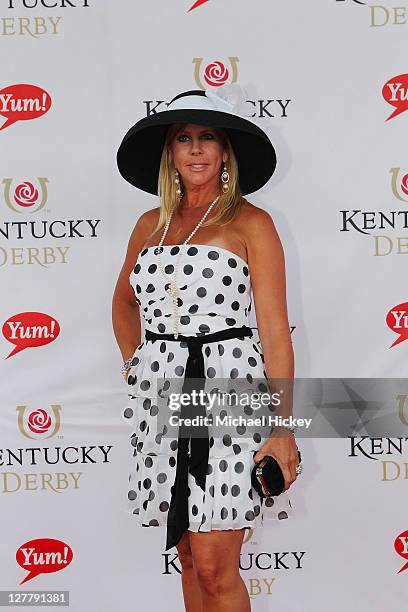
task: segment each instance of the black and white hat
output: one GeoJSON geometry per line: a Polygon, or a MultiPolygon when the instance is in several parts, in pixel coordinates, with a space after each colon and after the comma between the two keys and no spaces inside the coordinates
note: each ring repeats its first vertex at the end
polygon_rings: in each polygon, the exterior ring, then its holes
{"type": "Polygon", "coordinates": [[[170,125],[176,123],[188,123],[223,129],[227,133],[237,160],[239,185],[243,195],[254,192],[264,186],[275,171],[276,165],[276,155],[274,147],[266,133],[249,119],[237,113],[237,109],[242,108],[244,100],[237,102],[236,93],[238,86],[226,85],[215,91],[194,90],[183,92],[175,96],[169,104],[166,110],[152,114],[140,120],[130,128],[124,137],[117,152],[117,162],[120,173],[129,183],[146,192],[157,195],[159,168],[167,131],[170,125]]]}

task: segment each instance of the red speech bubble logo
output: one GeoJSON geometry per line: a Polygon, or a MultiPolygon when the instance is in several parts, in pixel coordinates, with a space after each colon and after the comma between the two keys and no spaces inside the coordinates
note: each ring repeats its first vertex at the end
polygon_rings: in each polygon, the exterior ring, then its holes
{"type": "Polygon", "coordinates": [[[28,84],[17,84],[3,88],[0,92],[0,115],[7,117],[6,121],[0,128],[2,130],[8,127],[17,121],[34,119],[43,115],[51,108],[51,97],[45,90],[37,86],[28,84]]]}
{"type": "Polygon", "coordinates": [[[404,302],[394,307],[387,313],[386,320],[387,326],[399,336],[393,343],[389,348],[391,348],[402,342],[408,338],[408,302],[404,302]]]}
{"type": "Polygon", "coordinates": [[[406,562],[400,569],[397,573],[400,573],[408,568],[408,530],[403,532],[397,536],[394,542],[394,549],[400,556],[406,560],[406,562]]]}
{"type": "Polygon", "coordinates": [[[382,92],[383,99],[392,106],[396,109],[391,114],[386,120],[387,121],[405,111],[408,109],[408,73],[392,77],[383,85],[382,92]]]}
{"type": "Polygon", "coordinates": [[[36,347],[45,345],[55,340],[58,336],[60,332],[60,326],[57,320],[47,314],[38,312],[26,312],[13,315],[5,321],[2,327],[3,336],[10,342],[16,346],[6,358],[8,358],[29,347],[36,347]]]}
{"type": "Polygon", "coordinates": [[[188,11],[189,12],[196,8],[197,8],[208,1],[209,0],[196,0],[196,2],[192,5],[188,11]]]}
{"type": "Polygon", "coordinates": [[[42,573],[51,573],[62,570],[70,564],[73,558],[73,551],[67,544],[60,540],[47,538],[37,538],[22,544],[16,552],[16,561],[23,569],[29,572],[23,580],[18,584],[22,584],[42,573]]]}

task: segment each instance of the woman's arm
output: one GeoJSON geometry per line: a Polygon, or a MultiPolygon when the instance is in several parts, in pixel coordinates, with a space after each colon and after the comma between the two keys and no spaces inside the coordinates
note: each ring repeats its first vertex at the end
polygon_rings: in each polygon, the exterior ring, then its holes
{"type": "MultiPolygon", "coordinates": [[[[289,417],[292,413],[294,365],[294,356],[287,311],[285,263],[283,247],[272,219],[268,212],[254,206],[248,216],[245,235],[258,330],[265,362],[265,369],[268,379],[272,379],[270,385],[272,392],[283,390],[281,405],[276,407],[275,416],[289,417]],[[275,384],[273,379],[278,379],[275,384]]],[[[285,429],[275,426],[273,433],[253,458],[257,463],[265,454],[273,455],[279,462],[285,478],[285,489],[289,487],[296,478],[295,468],[298,463],[297,448],[294,435],[285,429]]]]}
{"type": "Polygon", "coordinates": [[[132,356],[136,348],[141,342],[141,325],[139,305],[137,303],[134,291],[129,281],[130,274],[135,265],[138,256],[152,228],[152,211],[148,211],[139,218],[133,230],[129,240],[126,256],[115,287],[112,302],[112,322],[115,336],[124,361],[132,356]]]}
{"type": "Polygon", "coordinates": [[[269,213],[255,206],[249,216],[250,220],[247,229],[247,249],[259,336],[263,351],[265,362],[265,370],[269,378],[292,379],[294,375],[294,357],[287,311],[285,264],[283,247],[272,219],[269,213]]]}

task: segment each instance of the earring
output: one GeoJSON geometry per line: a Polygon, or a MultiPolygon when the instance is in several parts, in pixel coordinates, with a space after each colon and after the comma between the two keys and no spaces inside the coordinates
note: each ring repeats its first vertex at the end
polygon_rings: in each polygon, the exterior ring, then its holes
{"type": "Polygon", "coordinates": [[[224,194],[228,192],[229,188],[229,182],[230,178],[229,174],[227,170],[226,164],[224,162],[224,166],[223,171],[221,175],[221,180],[223,184],[222,188],[224,193],[224,194]]]}
{"type": "Polygon", "coordinates": [[[181,199],[182,195],[182,192],[180,184],[180,176],[176,168],[175,172],[175,176],[174,181],[176,185],[176,192],[179,199],[181,199]]]}

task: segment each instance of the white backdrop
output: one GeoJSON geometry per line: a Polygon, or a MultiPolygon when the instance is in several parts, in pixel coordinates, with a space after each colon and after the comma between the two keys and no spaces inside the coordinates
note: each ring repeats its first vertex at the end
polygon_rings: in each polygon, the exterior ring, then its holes
{"type": "MultiPolygon", "coordinates": [[[[1,485],[1,591],[68,590],[74,612],[182,609],[178,556],[164,551],[165,533],[162,528],[140,529],[127,513],[128,430],[122,416],[127,390],[120,373],[121,357],[111,326],[111,299],[131,231],[140,213],[157,205],[158,200],[131,187],[118,175],[115,153],[124,134],[134,122],[184,90],[236,82],[248,90],[256,121],[268,132],[277,149],[278,168],[268,185],[247,200],[270,211],[283,242],[286,258],[289,313],[298,377],[407,377],[407,343],[391,346],[399,334],[386,323],[387,313],[399,305],[400,316],[407,312],[406,262],[408,231],[402,213],[408,209],[407,112],[386,120],[394,109],[382,87],[393,77],[395,100],[408,92],[406,49],[408,12],[406,3],[383,2],[375,6],[350,0],[316,0],[308,3],[259,0],[209,0],[189,11],[194,0],[156,0],[148,3],[102,0],[45,2],[6,0],[0,13],[0,42],[3,58],[0,91],[0,133],[2,187],[0,245],[2,352],[0,481],[1,485]],[[35,97],[41,87],[38,113],[10,112],[13,101],[35,97]],[[59,540],[49,549],[62,552],[56,567],[34,553],[48,550],[46,539],[59,540]],[[47,343],[28,338],[31,328],[44,324],[47,343]],[[392,217],[396,222],[381,226],[380,213],[392,217]],[[8,357],[16,344],[24,349],[8,357]],[[21,584],[31,570],[33,578],[21,584]]],[[[406,597],[403,544],[406,529],[407,427],[401,425],[401,451],[389,446],[388,439],[364,440],[353,454],[350,439],[299,439],[305,470],[290,490],[294,516],[288,521],[269,522],[251,534],[242,551],[242,572],[255,611],[320,612],[401,610],[406,597]]]]}

